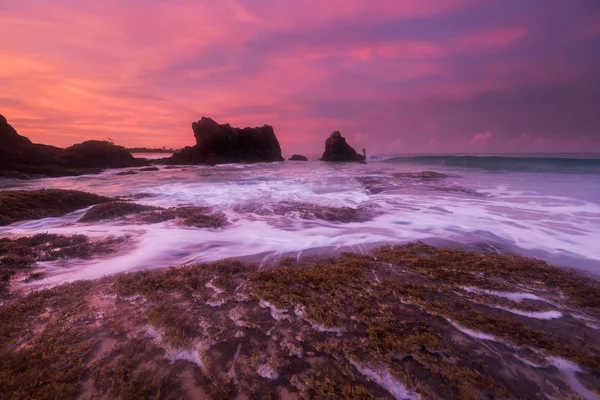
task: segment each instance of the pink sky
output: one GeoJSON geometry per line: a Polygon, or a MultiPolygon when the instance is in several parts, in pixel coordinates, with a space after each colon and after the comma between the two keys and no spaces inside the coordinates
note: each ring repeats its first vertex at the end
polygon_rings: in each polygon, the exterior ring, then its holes
{"type": "Polygon", "coordinates": [[[87,2],[76,0],[3,0],[0,6],[0,111],[19,132],[37,142],[66,146],[88,139],[113,139],[124,146],[181,146],[193,144],[191,122],[206,116],[237,126],[273,125],[285,154],[298,153],[319,154],[330,131],[340,130],[356,148],[366,147],[372,153],[505,152],[600,152],[600,2],[549,0],[372,0],[368,1],[214,0],[118,0],[87,2]]]}

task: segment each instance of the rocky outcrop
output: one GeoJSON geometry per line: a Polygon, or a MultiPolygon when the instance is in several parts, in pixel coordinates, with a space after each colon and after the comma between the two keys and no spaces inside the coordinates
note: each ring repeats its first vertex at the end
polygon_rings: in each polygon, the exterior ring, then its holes
{"type": "Polygon", "coordinates": [[[23,165],[27,165],[34,166],[54,163],[56,155],[63,151],[56,147],[32,143],[27,137],[19,135],[13,127],[9,124],[4,116],[0,115],[0,170],[9,169],[16,166],[23,165]]]}
{"type": "Polygon", "coordinates": [[[211,164],[264,162],[283,161],[281,154],[281,149],[272,127],[268,125],[252,128],[234,128],[227,124],[219,124],[210,118],[203,117],[197,122],[191,123],[196,143],[194,147],[187,147],[175,153],[169,160],[169,164],[211,164]]]}
{"type": "Polygon", "coordinates": [[[294,154],[288,159],[291,161],[308,161],[308,159],[304,156],[296,154],[294,154]]]}
{"type": "Polygon", "coordinates": [[[339,131],[334,131],[326,141],[325,146],[325,151],[321,159],[322,161],[341,162],[362,162],[365,160],[365,156],[357,153],[346,141],[344,137],[342,137],[339,131]]]}
{"type": "Polygon", "coordinates": [[[64,150],[57,159],[59,164],[67,167],[88,168],[122,168],[138,166],[141,164],[123,147],[104,141],[91,140],[78,144],[74,145],[64,150]]]}
{"type": "Polygon", "coordinates": [[[19,135],[13,127],[9,124],[4,116],[0,115],[0,176],[15,178],[58,177],[100,172],[104,168],[116,168],[131,167],[147,165],[147,163],[136,159],[122,147],[101,141],[88,141],[63,149],[52,146],[32,143],[27,137],[19,135]]]}

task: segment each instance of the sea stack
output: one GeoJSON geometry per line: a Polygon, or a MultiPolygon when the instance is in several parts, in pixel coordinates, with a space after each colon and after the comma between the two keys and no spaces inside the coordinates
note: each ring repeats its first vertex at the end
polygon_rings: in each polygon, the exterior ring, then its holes
{"type": "Polygon", "coordinates": [[[193,122],[192,127],[196,143],[193,147],[186,147],[173,155],[169,160],[169,164],[212,164],[265,162],[284,161],[279,143],[272,127],[268,125],[252,128],[234,128],[227,124],[219,124],[211,118],[203,117],[197,122],[193,122]]]}
{"type": "Polygon", "coordinates": [[[339,162],[362,162],[365,160],[365,156],[357,153],[354,148],[349,145],[339,131],[334,131],[326,141],[325,144],[325,151],[321,159],[322,161],[339,162]]]}

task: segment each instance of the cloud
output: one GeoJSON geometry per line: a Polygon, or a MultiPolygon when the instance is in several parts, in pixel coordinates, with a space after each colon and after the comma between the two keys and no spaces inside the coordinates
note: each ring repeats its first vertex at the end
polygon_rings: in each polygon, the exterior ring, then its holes
{"type": "Polygon", "coordinates": [[[492,132],[488,131],[487,131],[483,133],[476,133],[473,137],[470,142],[470,145],[475,146],[481,145],[485,145],[493,136],[492,132]]]}
{"type": "Polygon", "coordinates": [[[36,141],[65,146],[87,138],[113,137],[123,145],[182,146],[192,142],[190,123],[204,115],[239,126],[273,124],[282,145],[306,152],[321,150],[325,136],[337,129],[374,150],[397,141],[408,152],[464,151],[472,143],[486,143],[486,138],[476,140],[468,132],[494,131],[494,145],[503,151],[534,149],[541,152],[561,141],[575,150],[585,145],[587,151],[600,150],[600,117],[593,106],[600,93],[600,61],[593,50],[600,45],[600,36],[594,34],[598,22],[593,4],[579,7],[534,0],[525,4],[517,0],[409,0],[401,2],[390,0],[347,0],[288,2],[272,0],[239,1],[149,0],[145,2],[108,0],[101,3],[58,0],[54,2],[5,0],[0,8],[0,35],[12,38],[0,42],[0,111],[24,134],[36,141]],[[543,142],[517,140],[524,131],[532,138],[544,137],[543,142]],[[568,137],[587,137],[573,142],[568,137]]]}

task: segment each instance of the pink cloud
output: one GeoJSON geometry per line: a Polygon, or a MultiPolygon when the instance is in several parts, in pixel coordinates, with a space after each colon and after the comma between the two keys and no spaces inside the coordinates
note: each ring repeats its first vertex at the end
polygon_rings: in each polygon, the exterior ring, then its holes
{"type": "Polygon", "coordinates": [[[492,132],[488,131],[487,131],[483,133],[476,133],[473,137],[470,142],[470,145],[475,146],[485,144],[490,140],[493,136],[492,132]]]}
{"type": "MultiPolygon", "coordinates": [[[[503,92],[517,97],[520,87],[554,81],[565,85],[586,73],[587,64],[538,55],[534,49],[523,56],[521,46],[536,38],[542,25],[521,15],[494,23],[466,23],[469,11],[493,21],[493,15],[480,13],[484,8],[501,2],[466,0],[372,0],[282,2],[275,0],[204,2],[188,0],[133,2],[106,0],[101,3],[76,1],[4,0],[0,14],[0,35],[12,39],[0,41],[0,111],[23,133],[35,141],[65,146],[89,138],[114,137],[119,144],[130,145],[182,146],[191,143],[190,122],[205,114],[237,126],[272,124],[284,145],[322,147],[323,137],[335,129],[373,149],[380,136],[382,145],[397,142],[407,149],[447,148],[444,135],[459,137],[458,143],[485,143],[489,138],[473,139],[463,132],[481,132],[485,126],[494,127],[494,143],[501,141],[502,131],[486,121],[492,112],[483,110],[469,127],[449,126],[480,103],[468,103],[479,96],[503,92]]],[[[540,133],[525,125],[506,132],[529,132],[533,139],[540,133]]]]}

